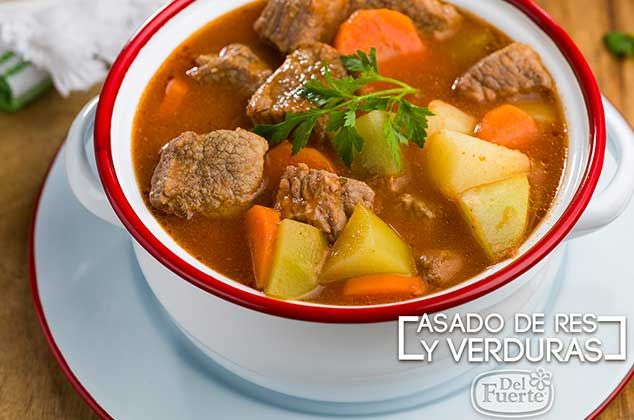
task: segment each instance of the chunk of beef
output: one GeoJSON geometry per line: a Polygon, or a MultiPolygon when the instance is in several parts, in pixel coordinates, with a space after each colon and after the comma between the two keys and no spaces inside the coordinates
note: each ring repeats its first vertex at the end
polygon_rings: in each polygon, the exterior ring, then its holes
{"type": "Polygon", "coordinates": [[[282,177],[277,195],[275,208],[281,212],[283,218],[288,218],[310,224],[322,230],[327,236],[329,241],[333,242],[345,226],[357,205],[361,204],[372,210],[375,194],[373,190],[363,182],[349,178],[341,177],[328,171],[311,169],[304,163],[297,166],[289,166],[282,177]]]}
{"type": "Polygon", "coordinates": [[[262,185],[264,156],[269,147],[267,141],[259,136],[240,128],[234,131],[221,130],[202,135],[191,132],[184,133],[169,143],[162,149],[160,159],[152,178],[149,198],[152,206],[166,213],[188,218],[197,213],[212,215],[227,215],[245,207],[254,197],[262,185]]]}
{"type": "Polygon", "coordinates": [[[256,22],[254,27],[263,39],[277,46],[279,50],[286,53],[291,52],[303,44],[318,42],[330,43],[334,38],[340,25],[346,17],[348,0],[269,0],[267,5],[256,22]]]}
{"type": "Polygon", "coordinates": [[[434,37],[440,40],[446,39],[453,35],[458,29],[462,21],[462,15],[456,7],[441,0],[350,0],[350,12],[362,9],[378,9],[385,8],[394,10],[402,13],[410,17],[421,31],[433,34],[434,37]]]}
{"type": "Polygon", "coordinates": [[[536,88],[552,89],[554,85],[552,78],[542,63],[537,53],[529,46],[517,43],[513,43],[481,60],[454,83],[454,90],[478,102],[492,101],[536,88]]]}
{"type": "Polygon", "coordinates": [[[439,286],[447,287],[454,281],[456,276],[464,269],[464,261],[462,256],[455,252],[448,250],[430,250],[418,258],[417,264],[421,274],[424,278],[439,286]]]}
{"type": "Polygon", "coordinates": [[[372,209],[374,205],[375,191],[363,182],[355,179],[344,177],[338,177],[342,188],[342,198],[344,206],[344,211],[347,216],[351,216],[354,212],[358,204],[363,204],[367,209],[372,209]]]}
{"type": "Polygon", "coordinates": [[[282,66],[276,70],[256,92],[252,97],[247,108],[247,115],[256,123],[274,123],[281,122],[289,112],[304,112],[312,107],[311,102],[299,95],[299,91],[307,81],[321,76],[324,68],[324,64],[328,63],[332,76],[336,79],[345,77],[347,73],[337,51],[326,44],[318,43],[301,47],[288,56],[282,66]]]}
{"type": "Polygon", "coordinates": [[[240,44],[230,44],[221,50],[220,54],[201,55],[196,60],[197,66],[189,70],[187,74],[198,81],[207,82],[211,81],[216,82],[228,83],[235,87],[245,96],[250,97],[259,87],[271,75],[272,71],[268,65],[262,60],[247,46],[240,44]]]}

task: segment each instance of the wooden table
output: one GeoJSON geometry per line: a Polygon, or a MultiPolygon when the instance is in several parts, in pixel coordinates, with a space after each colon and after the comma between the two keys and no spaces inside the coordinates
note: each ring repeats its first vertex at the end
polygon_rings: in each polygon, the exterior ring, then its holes
{"type": "MultiPolygon", "coordinates": [[[[0,157],[0,202],[5,204],[0,209],[0,324],[0,419],[93,419],[94,415],[77,395],[62,374],[51,354],[41,332],[33,309],[28,281],[27,252],[27,236],[36,194],[55,151],[62,141],[73,118],[87,100],[99,91],[94,89],[90,92],[76,94],[65,100],[53,92],[26,109],[14,115],[0,115],[0,157]]],[[[602,34],[611,29],[634,30],[634,0],[538,0],[572,35],[592,65],[603,91],[634,124],[634,60],[619,62],[606,53],[601,41],[602,34]]],[[[606,411],[601,418],[605,420],[624,420],[634,418],[634,381],[606,411]]]]}

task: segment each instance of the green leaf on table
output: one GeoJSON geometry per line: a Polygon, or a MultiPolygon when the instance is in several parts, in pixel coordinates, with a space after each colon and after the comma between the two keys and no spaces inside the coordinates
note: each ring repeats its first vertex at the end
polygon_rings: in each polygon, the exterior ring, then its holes
{"type": "Polygon", "coordinates": [[[620,58],[626,58],[634,55],[634,35],[629,34],[622,32],[616,31],[607,33],[604,37],[604,42],[608,50],[614,55],[620,58]]]}

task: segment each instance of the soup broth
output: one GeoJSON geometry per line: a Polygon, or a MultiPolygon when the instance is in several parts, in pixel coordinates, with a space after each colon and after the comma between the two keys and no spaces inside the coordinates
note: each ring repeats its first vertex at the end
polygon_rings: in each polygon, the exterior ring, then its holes
{"type": "MultiPolygon", "coordinates": [[[[185,131],[204,133],[220,129],[253,128],[253,123],[245,114],[248,98],[236,94],[235,89],[226,84],[214,82],[204,84],[182,76],[195,65],[195,58],[202,54],[217,53],[229,43],[245,44],[274,69],[284,61],[284,55],[260,39],[253,27],[265,4],[257,2],[236,10],[211,22],[194,34],[173,52],[151,80],[138,107],[133,132],[132,153],[139,187],[145,197],[149,194],[154,170],[159,161],[161,148],[185,131]],[[175,78],[187,85],[186,93],[167,119],[161,109],[167,86],[175,78]]],[[[511,43],[511,39],[492,26],[463,11],[464,19],[457,33],[448,39],[440,40],[425,33],[420,34],[426,48],[424,60],[401,58],[393,62],[381,63],[381,73],[405,82],[421,90],[411,101],[423,107],[433,100],[443,100],[480,120],[489,111],[504,103],[511,103],[522,109],[538,111],[545,114],[544,118],[536,118],[539,130],[539,140],[517,148],[531,159],[532,167],[529,177],[531,183],[528,236],[542,220],[551,206],[558,189],[566,160],[567,146],[566,124],[556,92],[538,90],[483,104],[458,95],[452,88],[455,80],[481,59],[511,43]]],[[[429,282],[428,294],[456,285],[486,270],[492,263],[474,236],[455,202],[449,200],[438,191],[421,163],[420,154],[425,150],[411,144],[404,152],[406,172],[403,176],[389,180],[367,180],[376,193],[374,212],[398,233],[411,248],[416,257],[430,253],[444,252],[460,256],[450,280],[442,283],[429,282]],[[433,211],[434,217],[423,217],[402,204],[403,194],[424,198],[425,202],[433,211]],[[399,195],[395,195],[393,183],[398,183],[399,195]]],[[[189,220],[154,210],[148,200],[148,206],[162,226],[185,250],[210,268],[246,285],[255,284],[249,245],[246,239],[244,212],[228,217],[217,218],[195,215],[189,220]]],[[[337,282],[317,288],[303,299],[315,302],[340,305],[376,304],[403,299],[397,296],[358,296],[351,298],[343,296],[344,282],[337,282]]],[[[310,146],[316,148],[333,162],[339,175],[353,176],[352,172],[340,159],[329,143],[311,140],[310,146]]],[[[263,188],[254,203],[273,208],[277,188],[265,176],[263,188]]]]}

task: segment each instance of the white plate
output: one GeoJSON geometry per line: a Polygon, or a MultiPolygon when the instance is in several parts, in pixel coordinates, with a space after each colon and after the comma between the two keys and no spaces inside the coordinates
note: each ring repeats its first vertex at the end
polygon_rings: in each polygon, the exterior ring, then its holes
{"type": "MultiPolygon", "coordinates": [[[[93,217],[76,202],[67,184],[60,153],[54,163],[42,191],[33,228],[31,262],[33,293],[45,333],[62,368],[77,390],[99,414],[120,419],[276,419],[321,419],[330,418],[284,408],[290,405],[308,410],[328,411],[328,407],[315,407],[315,403],[299,401],[248,384],[226,372],[203,355],[181,334],[155,299],[139,271],[127,235],[93,217]]],[[[570,243],[564,268],[558,279],[560,291],[553,303],[553,312],[586,312],[634,317],[634,306],[630,303],[634,292],[634,266],[631,262],[634,245],[634,205],[631,205],[623,217],[601,232],[570,243]]],[[[634,334],[628,334],[628,361],[594,365],[574,363],[543,366],[553,374],[556,391],[555,405],[543,419],[579,419],[590,415],[612,398],[625,382],[631,371],[634,348],[634,334]]],[[[447,398],[409,411],[371,417],[377,419],[412,420],[444,418],[455,419],[481,418],[470,405],[469,389],[464,389],[447,398]]],[[[608,161],[605,174],[609,176],[612,164],[608,161]]],[[[257,343],[245,343],[257,351],[257,343]]],[[[212,324],[222,320],[208,320],[212,324]]]]}

